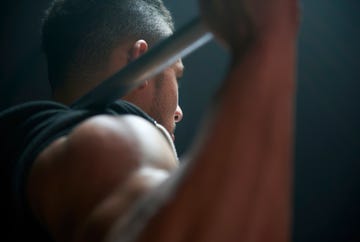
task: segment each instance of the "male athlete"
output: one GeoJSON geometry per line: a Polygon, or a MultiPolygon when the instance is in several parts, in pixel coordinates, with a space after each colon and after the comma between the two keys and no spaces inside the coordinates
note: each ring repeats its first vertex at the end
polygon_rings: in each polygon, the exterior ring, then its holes
{"type": "Polygon", "coordinates": [[[53,88],[56,102],[36,102],[12,109],[1,116],[2,127],[13,127],[4,129],[4,137],[14,136],[16,141],[1,144],[7,165],[9,185],[20,223],[19,231],[26,231],[38,241],[269,241],[286,241],[290,238],[291,204],[291,164],[295,59],[298,23],[297,0],[201,0],[202,17],[221,42],[228,47],[232,55],[232,63],[208,122],[191,153],[180,165],[172,144],[175,123],[181,120],[182,112],[178,105],[177,79],[182,75],[183,67],[180,60],[160,74],[142,85],[105,110],[74,110],[63,104],[69,104],[128,63],[142,55],[156,42],[172,34],[173,28],[170,15],[160,0],[105,0],[99,1],[65,0],[54,2],[48,13],[43,32],[44,48],[49,62],[49,78],[53,88]]]}

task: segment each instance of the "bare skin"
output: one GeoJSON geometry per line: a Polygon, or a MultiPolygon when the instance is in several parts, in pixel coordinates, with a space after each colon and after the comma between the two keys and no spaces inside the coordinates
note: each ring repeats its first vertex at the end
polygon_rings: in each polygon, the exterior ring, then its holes
{"type": "Polygon", "coordinates": [[[82,123],[69,135],[61,138],[43,151],[37,159],[29,179],[29,199],[35,213],[58,241],[129,241],[196,241],[272,241],[281,242],[289,240],[291,220],[292,138],[297,22],[297,5],[295,0],[225,0],[201,0],[205,18],[210,27],[232,51],[233,61],[206,129],[183,167],[177,170],[177,161],[170,147],[159,131],[139,118],[130,116],[116,118],[107,116],[95,117],[82,123]],[[140,211],[154,210],[136,204],[143,199],[152,202],[161,191],[172,192],[167,201],[151,204],[157,208],[132,236],[126,229],[134,227],[131,216],[140,211]],[[211,22],[210,15],[222,16],[220,24],[211,22]],[[247,12],[247,17],[238,13],[247,12]]]}

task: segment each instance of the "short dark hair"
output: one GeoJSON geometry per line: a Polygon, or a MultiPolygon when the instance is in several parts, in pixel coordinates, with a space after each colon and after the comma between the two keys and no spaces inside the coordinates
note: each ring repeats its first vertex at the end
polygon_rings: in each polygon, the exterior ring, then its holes
{"type": "Polygon", "coordinates": [[[131,40],[144,39],[151,45],[163,38],[167,37],[169,34],[166,28],[174,29],[173,21],[170,13],[164,5],[162,0],[54,0],[49,8],[46,12],[43,22],[42,35],[42,44],[48,63],[48,70],[49,80],[52,87],[54,89],[62,85],[64,80],[75,72],[89,72],[95,68],[99,68],[109,55],[114,48],[123,42],[131,40]]]}

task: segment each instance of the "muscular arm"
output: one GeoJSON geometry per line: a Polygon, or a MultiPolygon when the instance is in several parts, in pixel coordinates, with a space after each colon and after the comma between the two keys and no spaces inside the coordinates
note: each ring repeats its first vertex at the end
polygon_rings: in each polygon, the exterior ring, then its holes
{"type": "Polygon", "coordinates": [[[167,143],[162,134],[146,121],[134,116],[122,116],[118,118],[107,116],[99,116],[90,119],[81,124],[69,135],[58,140],[40,154],[35,163],[29,179],[29,199],[35,213],[58,241],[100,241],[115,218],[125,216],[127,211],[131,208],[133,202],[164,180],[173,169],[177,167],[177,162],[171,148],[167,143]]]}

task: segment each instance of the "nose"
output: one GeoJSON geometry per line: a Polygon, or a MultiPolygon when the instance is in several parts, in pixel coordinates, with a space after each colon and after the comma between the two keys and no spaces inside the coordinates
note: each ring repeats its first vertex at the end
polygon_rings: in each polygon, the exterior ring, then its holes
{"type": "Polygon", "coordinates": [[[177,107],[174,115],[175,123],[177,123],[181,121],[183,117],[183,114],[182,110],[179,105],[177,107]]]}

